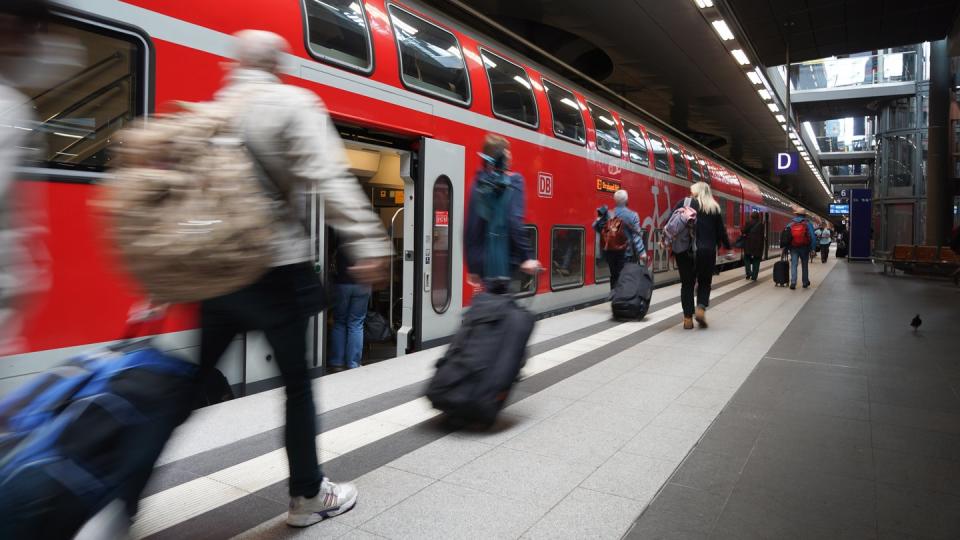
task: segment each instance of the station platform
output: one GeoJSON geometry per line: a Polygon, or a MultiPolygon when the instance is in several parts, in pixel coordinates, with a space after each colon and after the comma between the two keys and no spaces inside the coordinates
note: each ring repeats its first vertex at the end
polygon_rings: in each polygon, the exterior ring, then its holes
{"type": "MultiPolygon", "coordinates": [[[[770,278],[773,261],[764,262],[758,283],[745,281],[740,267],[716,276],[708,329],[683,330],[680,323],[679,284],[657,289],[647,318],[636,322],[612,322],[606,304],[538,321],[523,376],[496,426],[490,432],[447,432],[422,394],[441,347],[315,380],[323,473],[335,481],[355,480],[361,494],[355,510],[303,530],[285,526],[287,466],[282,444],[283,394],[282,388],[201,409],[175,434],[158,465],[131,533],[134,538],[246,539],[381,538],[752,538],[917,536],[960,537],[960,357],[955,353],[960,293],[949,285],[879,276],[871,265],[831,260],[811,265],[811,289],[774,288],[770,278]],[[925,322],[915,335],[908,323],[918,311],[925,322]]],[[[96,537],[96,521],[84,532],[96,537]]]]}

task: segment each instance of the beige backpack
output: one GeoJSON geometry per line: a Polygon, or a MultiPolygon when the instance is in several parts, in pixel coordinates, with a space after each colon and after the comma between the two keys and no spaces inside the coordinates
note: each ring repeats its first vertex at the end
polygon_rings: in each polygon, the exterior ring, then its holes
{"type": "Polygon", "coordinates": [[[108,233],[127,269],[139,282],[153,301],[168,303],[194,302],[233,292],[255,281],[267,271],[271,262],[270,243],[274,226],[273,201],[265,194],[257,163],[244,144],[236,125],[244,103],[238,101],[184,104],[185,112],[155,118],[142,125],[124,130],[115,144],[117,167],[103,184],[94,206],[106,217],[108,233]]]}

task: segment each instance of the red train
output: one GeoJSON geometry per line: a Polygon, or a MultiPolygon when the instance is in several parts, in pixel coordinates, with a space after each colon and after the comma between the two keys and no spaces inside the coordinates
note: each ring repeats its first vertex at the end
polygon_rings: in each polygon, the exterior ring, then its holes
{"type": "MultiPolygon", "coordinates": [[[[45,161],[23,169],[20,189],[41,193],[45,200],[46,232],[40,243],[51,261],[50,287],[26,316],[22,354],[0,358],[0,379],[9,387],[20,377],[59,362],[73,349],[118,338],[131,305],[140,299],[140,293],[110,254],[87,204],[109,163],[110,135],[137,116],[167,109],[172,100],[207,100],[221,84],[233,32],[255,27],[281,34],[293,45],[285,71],[287,82],[314,90],[325,102],[346,141],[353,169],[367,190],[397,248],[390,289],[376,294],[372,307],[390,319],[397,331],[396,342],[370,350],[372,357],[390,356],[435,345],[451,335],[472,292],[465,280],[461,241],[466,197],[484,133],[494,131],[512,140],[515,169],[526,177],[529,235],[547,271],[535,279],[516,278],[516,292],[533,311],[550,312],[598,301],[608,293],[607,276],[591,226],[598,205],[611,203],[614,190],[626,188],[654,247],[669,212],[694,180],[709,180],[721,202],[731,238],[753,208],[762,212],[769,231],[782,229],[791,215],[787,198],[730,169],[700,148],[648,127],[649,119],[627,113],[454,22],[413,3],[382,0],[252,0],[231,4],[177,0],[63,0],[60,29],[87,47],[86,63],[54,87],[28,89],[46,141],[45,161]]],[[[255,335],[239,341],[222,367],[231,382],[267,386],[274,373],[267,349],[255,335]]],[[[160,331],[164,345],[191,354],[196,338],[191,307],[178,306],[160,331]]],[[[325,264],[323,202],[311,201],[315,246],[320,269],[325,264]]],[[[671,259],[662,250],[650,250],[650,262],[661,283],[677,277],[671,259]]],[[[315,367],[322,364],[324,324],[315,322],[311,349],[315,367]]],[[[739,251],[719,252],[720,263],[740,262],[739,251]]],[[[769,233],[772,254],[779,235],[769,233]]]]}

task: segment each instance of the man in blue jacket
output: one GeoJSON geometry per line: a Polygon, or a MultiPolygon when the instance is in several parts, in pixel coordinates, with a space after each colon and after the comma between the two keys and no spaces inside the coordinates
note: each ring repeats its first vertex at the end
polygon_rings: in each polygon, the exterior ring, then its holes
{"type": "Polygon", "coordinates": [[[790,289],[796,289],[798,277],[798,260],[802,263],[802,280],[803,288],[808,288],[810,284],[808,272],[808,267],[810,256],[816,249],[816,238],[814,229],[803,209],[797,208],[794,212],[795,216],[786,228],[791,234],[790,252],[791,262],[791,274],[790,289]],[[803,226],[805,226],[806,234],[803,234],[803,226]]]}
{"type": "Polygon", "coordinates": [[[507,293],[513,272],[518,268],[523,272],[532,275],[541,269],[541,263],[530,256],[531,249],[524,227],[525,202],[523,176],[509,170],[511,156],[508,141],[499,135],[488,134],[485,139],[481,156],[483,162],[473,181],[467,213],[465,236],[466,261],[468,270],[468,282],[475,287],[483,287],[489,292],[500,294],[507,293]]]}
{"type": "Polygon", "coordinates": [[[646,252],[642,236],[641,224],[638,214],[627,207],[628,199],[628,194],[626,190],[619,190],[614,193],[615,209],[610,212],[605,205],[597,209],[598,217],[593,224],[594,231],[602,235],[604,227],[610,219],[619,218],[623,224],[627,240],[625,250],[604,250],[604,256],[609,267],[611,278],[610,283],[611,291],[615,288],[620,274],[627,260],[642,262],[646,260],[646,252]]]}

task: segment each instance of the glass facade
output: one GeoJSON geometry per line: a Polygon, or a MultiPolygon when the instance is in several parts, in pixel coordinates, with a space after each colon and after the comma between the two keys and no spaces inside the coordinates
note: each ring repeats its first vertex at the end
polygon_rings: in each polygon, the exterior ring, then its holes
{"type": "MultiPolygon", "coordinates": [[[[925,197],[926,193],[929,113],[929,85],[922,74],[927,70],[926,55],[919,55],[919,65],[908,61],[903,68],[918,70],[919,80],[915,96],[898,98],[885,103],[878,112],[878,145],[873,188],[874,194],[874,251],[882,254],[892,251],[895,245],[922,243],[924,239],[925,197]]],[[[917,50],[923,52],[924,48],[917,46],[917,50]]]]}

